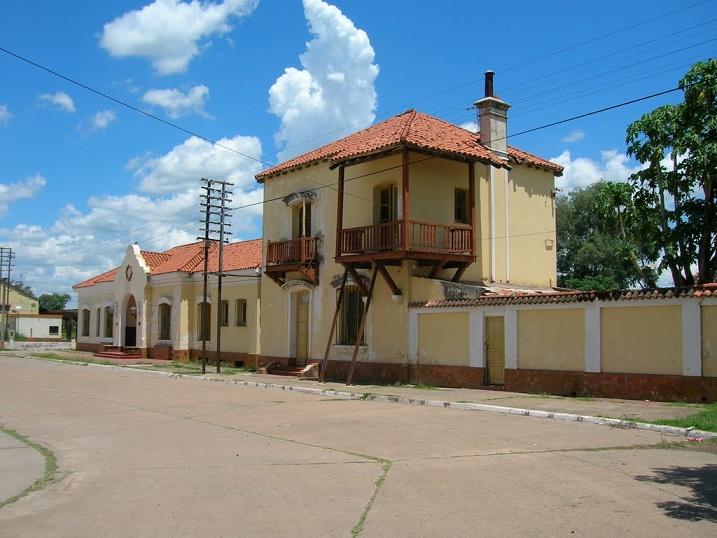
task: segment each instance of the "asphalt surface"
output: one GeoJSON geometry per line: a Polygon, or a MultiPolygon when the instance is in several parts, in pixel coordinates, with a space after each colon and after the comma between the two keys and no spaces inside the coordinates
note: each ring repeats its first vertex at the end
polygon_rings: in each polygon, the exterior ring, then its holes
{"type": "MultiPolygon", "coordinates": [[[[481,390],[344,385],[253,374],[180,378],[107,366],[79,366],[1,354],[0,359],[0,424],[53,451],[60,469],[50,484],[0,508],[0,536],[454,536],[559,535],[714,536],[717,532],[717,454],[699,449],[664,449],[664,444],[692,439],[696,447],[703,432],[652,428],[638,429],[607,427],[605,417],[652,420],[690,414],[694,410],[655,402],[561,398],[481,390]]],[[[45,458],[37,449],[6,433],[0,433],[0,504],[21,494],[45,473],[45,458]]]]}

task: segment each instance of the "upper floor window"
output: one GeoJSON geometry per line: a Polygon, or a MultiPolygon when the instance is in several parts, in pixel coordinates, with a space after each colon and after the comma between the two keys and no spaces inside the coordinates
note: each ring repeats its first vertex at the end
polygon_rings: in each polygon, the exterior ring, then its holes
{"type": "Polygon", "coordinates": [[[311,204],[303,200],[303,203],[293,207],[293,237],[297,238],[302,237],[311,237],[311,204]]]}
{"type": "Polygon", "coordinates": [[[378,223],[383,223],[395,221],[398,219],[398,201],[397,188],[395,184],[391,184],[377,189],[375,195],[376,215],[378,223]]]}
{"type": "Polygon", "coordinates": [[[465,224],[469,223],[469,213],[468,192],[463,189],[455,189],[454,194],[454,219],[456,223],[461,223],[465,224]]]}

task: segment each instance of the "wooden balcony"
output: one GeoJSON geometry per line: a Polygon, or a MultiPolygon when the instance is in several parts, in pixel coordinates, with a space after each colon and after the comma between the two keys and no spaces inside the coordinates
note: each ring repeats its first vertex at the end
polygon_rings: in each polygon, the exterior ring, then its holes
{"type": "Polygon", "coordinates": [[[404,221],[396,221],[380,224],[340,230],[337,263],[351,263],[380,260],[386,263],[403,259],[411,259],[430,264],[441,262],[448,267],[475,262],[473,246],[474,236],[472,228],[466,225],[433,223],[410,220],[406,234],[404,234],[404,221]]]}
{"type": "Polygon", "coordinates": [[[319,263],[318,252],[318,239],[313,237],[302,237],[284,241],[269,241],[267,245],[266,274],[281,286],[285,282],[286,273],[294,271],[300,272],[314,284],[318,284],[318,267],[319,263]]]}

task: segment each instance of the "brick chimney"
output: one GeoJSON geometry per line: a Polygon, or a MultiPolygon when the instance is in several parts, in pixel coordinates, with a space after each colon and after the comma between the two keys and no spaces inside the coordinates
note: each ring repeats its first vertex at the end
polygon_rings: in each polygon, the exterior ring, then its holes
{"type": "Polygon", "coordinates": [[[485,72],[485,97],[474,103],[478,111],[478,117],[480,138],[480,142],[498,156],[507,160],[507,111],[511,106],[504,102],[494,95],[493,86],[493,80],[494,72],[489,70],[485,72]]]}

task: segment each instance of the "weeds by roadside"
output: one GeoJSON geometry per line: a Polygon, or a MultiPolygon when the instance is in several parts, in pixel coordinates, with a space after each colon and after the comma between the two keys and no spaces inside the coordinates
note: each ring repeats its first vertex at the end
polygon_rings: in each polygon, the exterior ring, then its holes
{"type": "Polygon", "coordinates": [[[35,491],[37,491],[64,478],[65,474],[59,472],[56,457],[50,450],[43,446],[33,442],[12,429],[4,427],[0,424],[0,432],[4,433],[39,452],[45,458],[45,467],[43,475],[30,486],[18,494],[10,498],[0,502],[0,509],[7,505],[15,502],[21,498],[35,491]]]}

